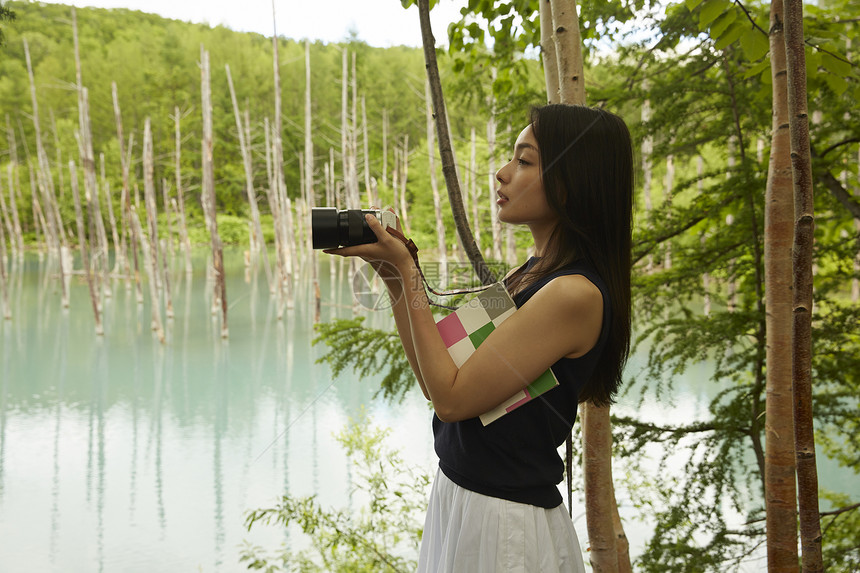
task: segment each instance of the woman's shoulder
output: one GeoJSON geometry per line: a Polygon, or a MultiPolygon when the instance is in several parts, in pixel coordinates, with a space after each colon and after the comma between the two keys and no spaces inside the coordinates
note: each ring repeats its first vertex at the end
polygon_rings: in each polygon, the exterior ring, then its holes
{"type": "Polygon", "coordinates": [[[533,296],[543,301],[550,301],[567,310],[573,310],[578,307],[591,308],[600,308],[603,303],[603,294],[598,285],[586,275],[578,273],[561,274],[552,278],[533,296]]]}

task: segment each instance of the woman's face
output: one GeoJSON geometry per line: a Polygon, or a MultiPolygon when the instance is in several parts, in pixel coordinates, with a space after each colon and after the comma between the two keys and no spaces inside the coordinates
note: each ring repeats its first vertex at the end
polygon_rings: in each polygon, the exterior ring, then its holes
{"type": "Polygon", "coordinates": [[[541,175],[541,161],[537,142],[530,124],[519,135],[515,144],[513,158],[498,170],[496,177],[499,184],[497,188],[499,212],[498,216],[501,221],[514,224],[526,224],[531,227],[547,225],[554,226],[558,218],[547,202],[541,175]]]}

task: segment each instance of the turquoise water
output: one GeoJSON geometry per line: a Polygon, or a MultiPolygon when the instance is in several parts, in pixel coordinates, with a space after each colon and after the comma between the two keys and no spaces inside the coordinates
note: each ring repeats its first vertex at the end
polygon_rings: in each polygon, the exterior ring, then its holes
{"type": "MultiPolygon", "coordinates": [[[[4,571],[116,572],[239,571],[238,548],[244,539],[276,549],[286,536],[272,528],[243,529],[245,511],[270,505],[284,490],[296,495],[318,494],[321,504],[344,508],[349,503],[350,465],[333,436],[364,407],[379,425],[409,429],[391,436],[408,461],[432,469],[433,459],[428,410],[419,391],[409,395],[402,405],[392,406],[371,399],[379,379],[357,380],[346,374],[333,381],[327,366],[313,364],[325,347],[311,347],[313,316],[306,285],[297,294],[297,305],[278,320],[262,273],[247,282],[240,254],[227,257],[230,340],[221,341],[219,324],[212,320],[204,260],[195,261],[196,273],[189,282],[177,274],[173,284],[175,318],[167,324],[168,344],[160,345],[150,331],[150,304],[137,305],[135,294],[117,280],[103,310],[105,337],[97,337],[86,283],[79,278],[72,283],[70,310],[62,310],[59,290],[34,255],[12,283],[13,320],[0,325],[0,568],[4,571]]],[[[342,268],[338,277],[322,272],[322,320],[352,316],[351,292],[342,268]]],[[[388,327],[387,314],[367,312],[369,323],[388,327]]]]}
{"type": "MultiPolygon", "coordinates": [[[[13,275],[11,291],[12,320],[0,323],[0,572],[244,572],[238,558],[244,540],[275,549],[285,542],[293,548],[308,544],[298,533],[260,526],[249,532],[243,527],[245,511],[270,505],[285,491],[295,495],[316,495],[323,507],[350,507],[353,470],[333,436],[364,409],[378,425],[392,429],[389,442],[409,464],[433,473],[435,465],[428,407],[417,388],[396,406],[372,398],[380,377],[358,379],[349,371],[334,380],[327,366],[314,363],[326,348],[313,345],[313,310],[310,279],[299,279],[295,305],[279,320],[263,272],[246,273],[241,252],[226,256],[230,340],[220,339],[220,324],[210,315],[211,285],[207,283],[205,257],[197,257],[190,281],[181,273],[173,274],[174,319],[165,322],[168,341],[162,346],[151,333],[148,289],[141,306],[122,280],[113,280],[113,295],[103,306],[105,337],[96,337],[87,285],[79,275],[71,282],[71,309],[63,310],[57,281],[34,254],[13,275]]],[[[648,399],[640,404],[635,395],[621,400],[616,411],[667,424],[708,418],[707,404],[715,392],[708,364],[700,364],[677,379],[671,402],[648,399]]],[[[322,321],[354,315],[349,265],[321,263],[322,321]]],[[[638,553],[653,526],[640,520],[622,489],[617,492],[633,556],[638,553]]],[[[858,495],[856,476],[819,457],[822,486],[858,495]]],[[[373,327],[391,328],[389,313],[357,309],[373,327]]],[[[573,515],[582,545],[587,544],[584,508],[574,499],[573,515]]],[[[681,470],[684,461],[670,461],[669,466],[647,468],[657,476],[681,470]]],[[[632,356],[630,370],[635,372],[644,357],[632,356]]],[[[619,463],[615,472],[629,471],[619,463]]]]}

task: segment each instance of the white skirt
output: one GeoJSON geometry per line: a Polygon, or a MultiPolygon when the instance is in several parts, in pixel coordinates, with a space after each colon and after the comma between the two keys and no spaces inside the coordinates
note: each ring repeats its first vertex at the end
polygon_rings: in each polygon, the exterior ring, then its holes
{"type": "Polygon", "coordinates": [[[418,573],[586,573],[579,543],[571,520],[563,504],[551,509],[495,498],[467,490],[454,483],[439,470],[432,489],[426,517],[418,565],[418,573]]]}

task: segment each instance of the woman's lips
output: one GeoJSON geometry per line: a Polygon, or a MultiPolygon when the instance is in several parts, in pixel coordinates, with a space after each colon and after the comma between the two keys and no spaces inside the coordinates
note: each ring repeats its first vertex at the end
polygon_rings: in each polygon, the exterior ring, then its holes
{"type": "Polygon", "coordinates": [[[508,198],[503,194],[501,192],[497,192],[498,197],[497,201],[497,205],[501,205],[508,202],[508,198]]]}

